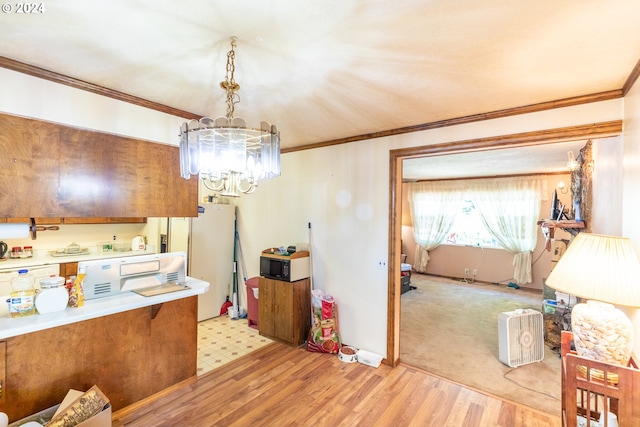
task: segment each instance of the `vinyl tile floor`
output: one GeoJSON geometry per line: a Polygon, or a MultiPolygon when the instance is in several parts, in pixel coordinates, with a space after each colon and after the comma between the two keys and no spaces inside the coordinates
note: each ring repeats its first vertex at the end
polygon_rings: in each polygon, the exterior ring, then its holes
{"type": "Polygon", "coordinates": [[[249,327],[247,319],[231,319],[224,315],[198,322],[198,341],[197,374],[201,375],[273,342],[269,339],[259,335],[258,330],[249,327]]]}

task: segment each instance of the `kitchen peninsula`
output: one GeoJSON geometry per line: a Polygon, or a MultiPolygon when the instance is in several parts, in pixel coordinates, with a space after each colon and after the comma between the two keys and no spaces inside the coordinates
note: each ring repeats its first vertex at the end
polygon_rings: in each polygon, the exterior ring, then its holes
{"type": "Polygon", "coordinates": [[[7,413],[12,422],[60,403],[69,389],[86,390],[95,384],[107,395],[115,411],[182,381],[195,376],[197,367],[197,295],[207,292],[209,283],[192,278],[187,278],[188,289],[147,297],[131,292],[89,300],[80,308],[69,308],[61,312],[10,319],[5,304],[0,309],[0,411],[7,413]]]}

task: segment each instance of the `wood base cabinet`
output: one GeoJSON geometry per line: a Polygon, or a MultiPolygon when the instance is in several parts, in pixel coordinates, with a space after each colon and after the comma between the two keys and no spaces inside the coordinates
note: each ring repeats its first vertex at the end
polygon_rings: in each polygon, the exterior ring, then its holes
{"type": "Polygon", "coordinates": [[[259,294],[258,303],[259,307],[258,326],[260,334],[266,337],[296,346],[303,344],[307,339],[311,324],[311,306],[310,279],[305,279],[293,282],[287,282],[259,277],[259,294]]]}
{"type": "Polygon", "coordinates": [[[197,296],[185,298],[17,336],[0,341],[0,412],[8,413],[10,423],[60,403],[70,388],[85,391],[96,384],[110,400],[114,412],[197,375],[197,296]]]}

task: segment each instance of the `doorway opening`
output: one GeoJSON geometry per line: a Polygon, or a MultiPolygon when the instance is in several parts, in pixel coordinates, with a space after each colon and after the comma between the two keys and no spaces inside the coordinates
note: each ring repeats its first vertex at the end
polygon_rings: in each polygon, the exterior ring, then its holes
{"type": "Polygon", "coordinates": [[[622,133],[622,120],[585,125],[568,127],[483,138],[459,141],[433,145],[390,150],[389,159],[389,206],[388,259],[390,260],[388,272],[387,337],[387,363],[392,366],[396,366],[399,362],[400,346],[399,338],[400,332],[400,316],[401,274],[400,269],[402,250],[401,246],[402,232],[402,194],[403,160],[420,157],[439,156],[449,154],[464,153],[551,144],[579,139],[598,138],[617,136],[622,133]]]}

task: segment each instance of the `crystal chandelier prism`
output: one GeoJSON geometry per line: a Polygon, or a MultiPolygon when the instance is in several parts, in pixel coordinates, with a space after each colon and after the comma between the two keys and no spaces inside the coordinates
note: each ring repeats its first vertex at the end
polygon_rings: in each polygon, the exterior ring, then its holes
{"type": "Polygon", "coordinates": [[[231,49],[227,54],[226,79],[219,85],[225,90],[227,111],[226,116],[213,119],[208,117],[183,123],[180,130],[180,160],[181,176],[187,180],[192,175],[198,175],[208,189],[219,192],[223,196],[237,197],[242,193],[249,194],[254,192],[261,180],[280,176],[280,135],[276,126],[264,121],[260,123],[260,128],[247,128],[244,120],[234,116],[235,104],[239,102],[238,91],[241,87],[234,81],[236,37],[231,37],[231,49]]]}

